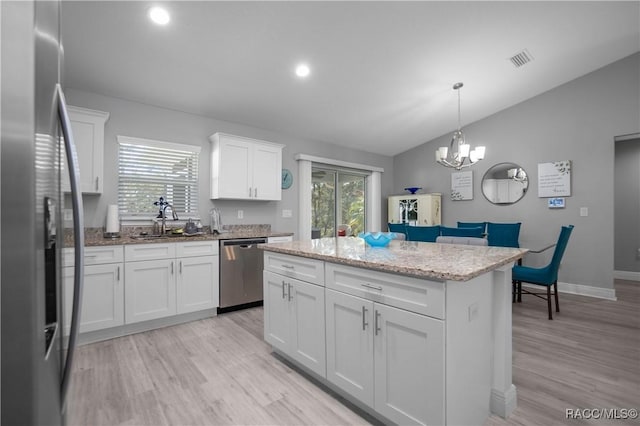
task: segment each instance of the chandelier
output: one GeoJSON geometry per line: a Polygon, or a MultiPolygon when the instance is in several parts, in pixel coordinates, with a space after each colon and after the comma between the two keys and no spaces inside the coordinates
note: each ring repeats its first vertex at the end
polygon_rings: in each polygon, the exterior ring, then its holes
{"type": "Polygon", "coordinates": [[[451,140],[450,147],[441,147],[436,150],[435,155],[436,161],[443,166],[453,168],[457,170],[470,166],[483,159],[485,154],[485,146],[479,146],[470,151],[470,145],[465,142],[464,134],[461,129],[460,120],[460,91],[459,89],[463,87],[463,83],[459,82],[454,85],[453,89],[458,91],[458,128],[454,133],[451,140]]]}

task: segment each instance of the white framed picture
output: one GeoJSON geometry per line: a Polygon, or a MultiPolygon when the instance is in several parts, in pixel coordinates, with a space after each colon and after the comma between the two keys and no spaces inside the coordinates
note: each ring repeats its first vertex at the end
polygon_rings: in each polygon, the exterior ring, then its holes
{"type": "Polygon", "coordinates": [[[555,162],[538,163],[538,197],[562,197],[571,195],[571,160],[563,160],[555,162]]]}
{"type": "Polygon", "coordinates": [[[465,171],[463,172],[456,172],[452,173],[451,178],[451,200],[455,201],[466,200],[473,200],[473,171],[465,171]]]}

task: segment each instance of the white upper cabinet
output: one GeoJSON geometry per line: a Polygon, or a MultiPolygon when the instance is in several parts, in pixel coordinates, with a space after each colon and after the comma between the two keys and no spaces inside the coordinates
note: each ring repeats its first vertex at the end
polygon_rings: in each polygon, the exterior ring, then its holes
{"type": "Polygon", "coordinates": [[[211,159],[211,199],[273,200],[281,200],[281,177],[283,145],[237,136],[221,133],[216,133],[209,137],[212,144],[211,159]]]}
{"type": "MultiPolygon", "coordinates": [[[[69,114],[78,158],[78,162],[80,170],[80,187],[82,193],[102,194],[103,190],[103,166],[104,144],[104,132],[105,124],[109,117],[109,113],[105,112],[71,106],[67,106],[69,114]]],[[[62,179],[62,187],[64,192],[70,192],[70,185],[65,156],[64,162],[65,164],[62,179]]]]}

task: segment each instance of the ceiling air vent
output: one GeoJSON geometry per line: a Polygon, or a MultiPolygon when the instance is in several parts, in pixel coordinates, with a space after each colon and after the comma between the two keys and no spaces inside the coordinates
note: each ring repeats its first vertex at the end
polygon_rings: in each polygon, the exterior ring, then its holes
{"type": "Polygon", "coordinates": [[[509,59],[513,65],[517,68],[518,68],[530,62],[534,59],[527,49],[524,49],[524,50],[520,52],[509,58],[509,59]]]}

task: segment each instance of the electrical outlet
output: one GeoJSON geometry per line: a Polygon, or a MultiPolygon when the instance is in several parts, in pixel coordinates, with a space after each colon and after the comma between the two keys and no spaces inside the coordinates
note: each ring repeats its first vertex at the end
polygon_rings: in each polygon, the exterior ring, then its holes
{"type": "Polygon", "coordinates": [[[588,215],[588,208],[586,207],[581,207],[580,210],[580,216],[583,217],[587,217],[588,215]]]}
{"type": "Polygon", "coordinates": [[[283,209],[282,212],[282,217],[285,218],[291,218],[292,216],[292,210],[288,209],[283,209]]]}
{"type": "Polygon", "coordinates": [[[71,209],[64,209],[64,221],[72,221],[73,219],[73,210],[71,209]]]}
{"type": "Polygon", "coordinates": [[[237,214],[238,219],[244,219],[242,218],[244,217],[243,210],[239,210],[238,209],[237,214]]]}

